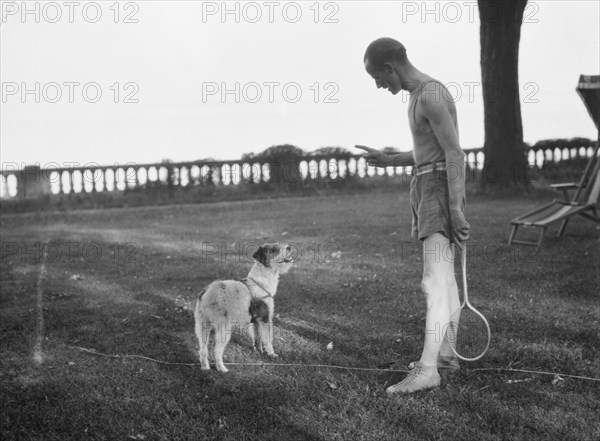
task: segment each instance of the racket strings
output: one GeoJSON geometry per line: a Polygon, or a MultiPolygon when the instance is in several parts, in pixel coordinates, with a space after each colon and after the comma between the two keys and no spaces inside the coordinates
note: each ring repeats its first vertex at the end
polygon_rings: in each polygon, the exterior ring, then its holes
{"type": "Polygon", "coordinates": [[[466,267],[467,261],[466,254],[468,245],[464,244],[461,248],[461,259],[463,302],[461,306],[456,312],[451,315],[446,332],[446,337],[456,355],[460,358],[467,361],[473,361],[482,357],[487,351],[489,347],[491,335],[490,329],[487,321],[483,315],[471,307],[467,299],[467,274],[466,267]]]}
{"type": "Polygon", "coordinates": [[[466,307],[452,315],[447,335],[449,343],[451,344],[457,354],[468,359],[473,359],[478,357],[486,351],[489,340],[489,329],[484,319],[479,314],[466,307]]]}

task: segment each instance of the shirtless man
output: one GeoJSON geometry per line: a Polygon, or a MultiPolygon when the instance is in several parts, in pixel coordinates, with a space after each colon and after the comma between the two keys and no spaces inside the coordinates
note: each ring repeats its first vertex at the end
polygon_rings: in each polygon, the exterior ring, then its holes
{"type": "Polygon", "coordinates": [[[425,341],[420,360],[410,364],[411,370],[404,380],[387,388],[387,394],[411,393],[440,386],[439,370],[455,371],[459,369],[458,360],[453,353],[444,333],[452,315],[459,307],[458,289],[454,273],[454,242],[458,246],[469,238],[469,225],[464,217],[465,195],[465,177],[464,154],[459,143],[456,108],[446,88],[438,81],[416,69],[407,58],[404,46],[399,42],[390,38],[380,38],[369,45],[364,56],[365,69],[375,81],[377,88],[384,88],[396,95],[402,88],[410,93],[408,113],[414,147],[412,151],[390,155],[366,146],[354,146],[366,151],[364,155],[369,165],[380,167],[414,165],[410,191],[410,201],[413,215],[412,226],[412,236],[423,241],[423,273],[421,286],[426,298],[427,307],[425,341]]]}

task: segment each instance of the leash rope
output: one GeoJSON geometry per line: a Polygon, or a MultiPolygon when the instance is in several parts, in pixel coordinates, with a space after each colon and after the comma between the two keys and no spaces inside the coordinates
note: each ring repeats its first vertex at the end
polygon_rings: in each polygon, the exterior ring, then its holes
{"type": "Polygon", "coordinates": [[[255,296],[257,297],[252,297],[258,300],[261,300],[268,297],[273,298],[273,295],[263,286],[257,281],[253,278],[249,277],[241,280],[247,286],[251,293],[252,293],[252,289],[248,286],[247,281],[251,281],[253,283],[265,292],[266,292],[267,295],[261,297],[255,296]]]}
{"type": "MultiPolygon", "coordinates": [[[[291,363],[264,363],[260,362],[252,363],[244,363],[233,362],[224,364],[231,366],[235,365],[242,366],[263,366],[294,367],[299,367],[332,368],[349,370],[372,371],[399,372],[407,373],[409,370],[398,370],[388,369],[370,368],[350,367],[330,365],[311,364],[291,363]]],[[[67,347],[96,355],[119,359],[126,358],[135,358],[142,359],[168,365],[193,366],[200,366],[200,363],[192,363],[170,362],[163,361],[140,355],[132,355],[126,354],[122,355],[114,354],[106,354],[89,349],[80,347],[67,345],[67,347]]]]}
{"type": "MultiPolygon", "coordinates": [[[[224,364],[232,366],[263,366],[292,367],[301,367],[324,368],[361,371],[398,372],[406,373],[410,370],[396,369],[368,368],[315,364],[287,363],[244,363],[232,362],[224,364]]],[[[506,368],[481,368],[469,369],[468,372],[483,371],[512,372],[526,373],[542,375],[550,375],[554,377],[561,377],[600,382],[600,378],[566,374],[554,372],[508,368],[506,368]]],[[[129,358],[135,358],[147,360],[166,365],[195,366],[199,366],[201,363],[191,363],[169,362],[163,361],[140,355],[132,355],[126,354],[122,355],[101,353],[94,350],[81,347],[66,345],[67,347],[95,355],[118,359],[129,358]]]]}

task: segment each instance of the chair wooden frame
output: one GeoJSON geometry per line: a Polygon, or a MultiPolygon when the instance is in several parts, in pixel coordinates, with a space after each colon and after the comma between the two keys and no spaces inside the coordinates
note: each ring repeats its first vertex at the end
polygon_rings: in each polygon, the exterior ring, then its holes
{"type": "Polygon", "coordinates": [[[507,244],[521,244],[539,247],[542,242],[546,231],[551,224],[562,221],[556,237],[562,236],[572,216],[580,215],[595,222],[600,223],[600,206],[598,199],[600,192],[600,158],[598,158],[599,144],[597,142],[593,157],[589,161],[583,176],[577,185],[571,183],[558,185],[554,188],[562,190],[566,200],[556,200],[511,220],[512,228],[507,244]],[[519,226],[542,229],[536,242],[515,239],[519,226]],[[572,199],[568,200],[567,189],[576,189],[576,192],[572,199]]]}
{"type": "Polygon", "coordinates": [[[600,206],[599,202],[600,188],[600,159],[598,155],[600,144],[600,76],[593,76],[581,75],[576,91],[583,101],[588,112],[598,130],[598,139],[593,153],[578,184],[572,183],[556,184],[551,187],[563,193],[563,200],[556,199],[552,202],[511,220],[512,228],[508,241],[509,247],[512,243],[536,246],[536,250],[541,245],[547,228],[555,222],[562,221],[556,237],[562,236],[571,218],[580,215],[595,222],[600,223],[600,206]],[[540,228],[541,232],[536,242],[515,239],[519,226],[540,228]],[[571,199],[568,190],[577,190],[571,199]]]}

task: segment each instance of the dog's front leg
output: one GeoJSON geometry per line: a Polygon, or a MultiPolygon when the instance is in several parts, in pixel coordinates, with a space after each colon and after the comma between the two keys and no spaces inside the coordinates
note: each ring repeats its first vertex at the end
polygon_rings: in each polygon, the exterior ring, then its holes
{"type": "Polygon", "coordinates": [[[263,351],[262,342],[260,337],[261,333],[260,325],[255,321],[251,322],[248,327],[248,332],[250,336],[251,340],[253,344],[253,350],[258,351],[262,353],[263,351]]]}
{"type": "Polygon", "coordinates": [[[272,344],[273,340],[273,334],[274,328],[273,323],[274,322],[270,321],[265,323],[260,323],[261,332],[260,336],[262,341],[262,346],[267,355],[273,358],[277,358],[278,356],[274,351],[272,344]]]}
{"type": "Polygon", "coordinates": [[[273,347],[274,329],[273,323],[274,309],[274,305],[273,300],[271,297],[267,303],[268,307],[268,314],[266,322],[260,322],[261,328],[261,333],[262,345],[264,350],[270,358],[277,358],[278,356],[274,351],[273,347]]]}

